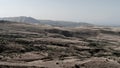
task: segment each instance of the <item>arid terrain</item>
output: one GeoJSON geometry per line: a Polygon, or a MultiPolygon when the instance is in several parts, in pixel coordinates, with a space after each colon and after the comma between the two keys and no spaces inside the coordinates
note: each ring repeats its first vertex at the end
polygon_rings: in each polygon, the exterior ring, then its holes
{"type": "Polygon", "coordinates": [[[120,68],[120,27],[100,27],[96,26],[84,27],[58,27],[47,25],[36,24],[24,23],[13,22],[5,21],[0,21],[0,68],[120,68]]]}

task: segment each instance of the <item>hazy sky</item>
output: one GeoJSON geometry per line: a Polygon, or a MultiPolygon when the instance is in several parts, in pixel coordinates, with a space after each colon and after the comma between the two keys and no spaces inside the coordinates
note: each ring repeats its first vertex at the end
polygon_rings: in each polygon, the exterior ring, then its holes
{"type": "Polygon", "coordinates": [[[0,0],[0,17],[6,17],[13,16],[11,17],[18,16],[29,16],[34,17],[38,19],[42,19],[57,20],[74,21],[86,22],[102,24],[104,23],[105,24],[119,24],[120,26],[120,0],[0,0]]]}

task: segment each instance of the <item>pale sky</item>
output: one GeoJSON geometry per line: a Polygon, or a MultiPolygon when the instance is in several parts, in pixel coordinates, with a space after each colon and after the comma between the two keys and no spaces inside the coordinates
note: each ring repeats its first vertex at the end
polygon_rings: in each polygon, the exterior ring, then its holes
{"type": "Polygon", "coordinates": [[[108,24],[106,25],[112,24],[116,24],[120,25],[120,0],[0,0],[0,17],[6,17],[23,16],[28,16],[33,17],[39,19],[56,20],[73,21],[81,22],[85,22],[97,24],[108,24]]]}

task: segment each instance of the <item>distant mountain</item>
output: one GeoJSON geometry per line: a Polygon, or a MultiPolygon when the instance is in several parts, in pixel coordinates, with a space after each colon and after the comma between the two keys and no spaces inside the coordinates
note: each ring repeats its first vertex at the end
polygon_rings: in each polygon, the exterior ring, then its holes
{"type": "Polygon", "coordinates": [[[30,23],[39,23],[40,21],[35,19],[31,17],[19,16],[21,17],[10,17],[0,18],[0,20],[4,20],[9,21],[17,22],[30,23]]]}
{"type": "Polygon", "coordinates": [[[68,27],[73,27],[86,26],[93,26],[93,24],[86,23],[82,22],[77,22],[63,21],[59,21],[45,20],[40,20],[30,17],[21,16],[19,17],[10,17],[0,18],[0,20],[3,20],[17,22],[30,23],[44,24],[55,26],[68,27]]]}

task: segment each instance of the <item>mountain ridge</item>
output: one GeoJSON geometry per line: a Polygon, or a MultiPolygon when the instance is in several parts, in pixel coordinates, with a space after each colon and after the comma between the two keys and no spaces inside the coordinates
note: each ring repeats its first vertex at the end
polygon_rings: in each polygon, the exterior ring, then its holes
{"type": "Polygon", "coordinates": [[[64,21],[60,21],[46,20],[39,20],[32,17],[20,16],[18,17],[8,17],[0,18],[0,20],[12,21],[13,22],[18,22],[31,23],[44,24],[55,26],[68,27],[73,27],[86,26],[93,26],[93,24],[91,24],[83,22],[78,22],[64,21]]]}

